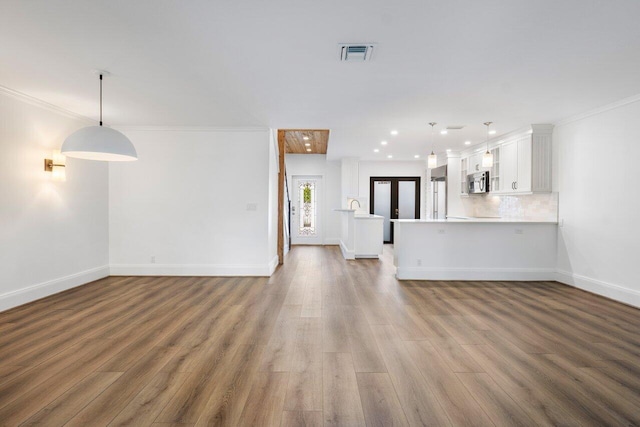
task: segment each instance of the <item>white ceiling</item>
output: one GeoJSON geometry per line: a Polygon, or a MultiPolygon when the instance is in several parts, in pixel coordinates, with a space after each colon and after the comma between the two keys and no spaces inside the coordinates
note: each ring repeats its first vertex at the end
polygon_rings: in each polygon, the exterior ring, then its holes
{"type": "Polygon", "coordinates": [[[466,125],[465,129],[437,137],[436,151],[463,149],[465,140],[484,141],[484,121],[492,120],[499,135],[533,123],[548,123],[640,93],[640,3],[636,0],[593,1],[575,0],[449,0],[445,1],[331,0],[215,0],[134,0],[98,1],[76,0],[1,0],[0,5],[0,84],[85,116],[97,118],[97,79],[90,70],[107,69],[114,75],[105,81],[105,123],[115,126],[268,126],[274,128],[331,128],[329,158],[352,156],[373,159],[392,153],[397,160],[429,153],[429,121],[445,125],[466,125]],[[371,63],[342,63],[337,59],[339,42],[377,42],[371,63]],[[399,129],[399,136],[390,137],[389,130],[399,129]],[[390,141],[388,147],[379,147],[382,139],[390,141]]]}

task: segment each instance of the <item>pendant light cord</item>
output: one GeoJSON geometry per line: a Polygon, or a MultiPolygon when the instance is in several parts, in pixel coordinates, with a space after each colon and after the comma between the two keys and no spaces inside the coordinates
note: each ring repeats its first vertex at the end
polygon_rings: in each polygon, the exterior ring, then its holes
{"type": "Polygon", "coordinates": [[[489,129],[492,122],[486,122],[484,123],[487,129],[487,135],[486,139],[487,151],[485,152],[489,153],[489,129]]]}
{"type": "Polygon", "coordinates": [[[431,154],[434,154],[434,149],[433,151],[434,145],[434,126],[438,123],[432,122],[430,123],[429,123],[431,127],[431,136],[432,150],[431,154]]]}
{"type": "Polygon", "coordinates": [[[103,100],[103,91],[102,87],[103,75],[101,74],[99,75],[100,83],[100,120],[99,122],[100,126],[103,126],[102,115],[103,115],[102,111],[103,107],[102,108],[103,100]]]}

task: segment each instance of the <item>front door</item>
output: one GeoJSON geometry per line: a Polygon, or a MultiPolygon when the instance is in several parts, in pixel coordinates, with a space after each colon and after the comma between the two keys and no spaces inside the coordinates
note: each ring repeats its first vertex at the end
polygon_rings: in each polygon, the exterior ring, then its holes
{"type": "Polygon", "coordinates": [[[393,223],[389,220],[394,219],[420,219],[420,177],[370,177],[370,213],[383,216],[385,218],[383,222],[383,234],[385,243],[393,243],[393,223]]]}
{"type": "Polygon", "coordinates": [[[321,210],[322,204],[321,196],[322,176],[292,176],[292,188],[291,227],[291,241],[292,245],[301,244],[319,245],[323,243],[321,210]]]}

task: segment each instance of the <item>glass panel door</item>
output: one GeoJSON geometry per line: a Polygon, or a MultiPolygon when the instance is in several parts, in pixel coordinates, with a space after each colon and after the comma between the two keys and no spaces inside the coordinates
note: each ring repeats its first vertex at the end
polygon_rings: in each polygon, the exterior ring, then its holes
{"type": "Polygon", "coordinates": [[[397,219],[415,219],[416,205],[416,181],[398,181],[398,206],[397,219]]]}
{"type": "Polygon", "coordinates": [[[391,217],[391,181],[374,181],[374,199],[373,214],[384,216],[383,225],[383,237],[385,242],[391,241],[391,225],[390,221],[391,217]]]}

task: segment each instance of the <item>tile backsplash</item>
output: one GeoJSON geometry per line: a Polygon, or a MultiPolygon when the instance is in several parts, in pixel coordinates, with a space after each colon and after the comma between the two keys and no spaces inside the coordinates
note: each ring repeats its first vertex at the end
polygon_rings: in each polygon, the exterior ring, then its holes
{"type": "Polygon", "coordinates": [[[514,219],[549,221],[557,221],[558,215],[558,193],[540,193],[542,194],[520,195],[504,195],[500,196],[484,195],[473,195],[463,198],[462,201],[466,216],[481,217],[498,217],[514,219]]]}

